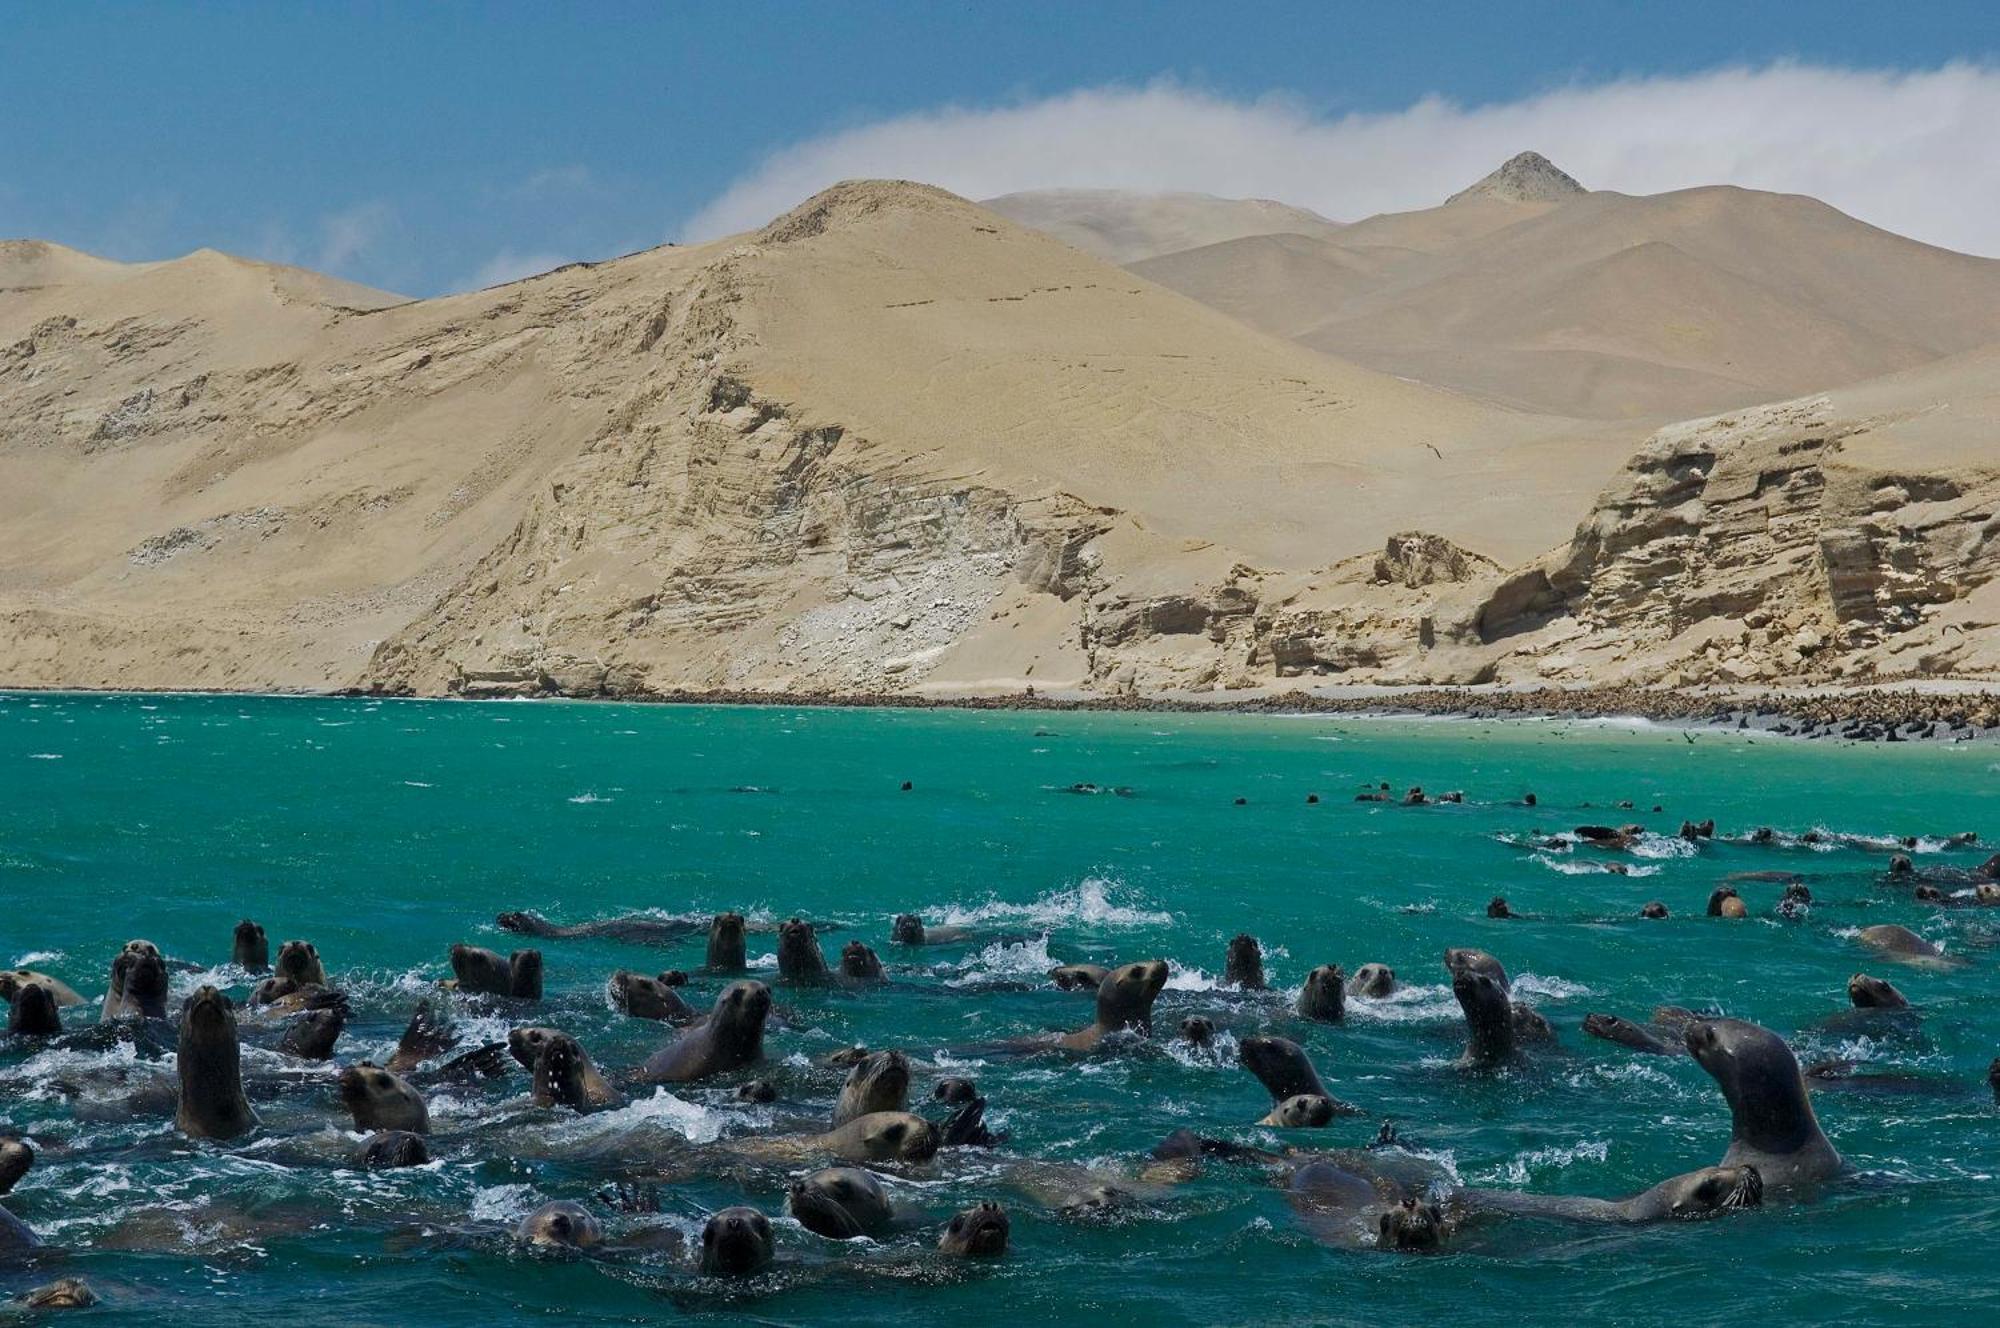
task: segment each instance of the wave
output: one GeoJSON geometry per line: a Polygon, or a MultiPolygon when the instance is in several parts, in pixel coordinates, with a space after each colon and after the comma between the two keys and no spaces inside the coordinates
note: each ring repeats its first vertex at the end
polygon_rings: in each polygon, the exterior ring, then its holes
{"type": "Polygon", "coordinates": [[[1026,904],[989,899],[981,904],[947,904],[935,911],[943,925],[972,925],[984,923],[1021,923],[1046,930],[1066,926],[1128,927],[1171,926],[1175,919],[1171,913],[1145,908],[1134,891],[1114,879],[1092,876],[1079,881],[1076,885],[1051,891],[1026,904]]]}

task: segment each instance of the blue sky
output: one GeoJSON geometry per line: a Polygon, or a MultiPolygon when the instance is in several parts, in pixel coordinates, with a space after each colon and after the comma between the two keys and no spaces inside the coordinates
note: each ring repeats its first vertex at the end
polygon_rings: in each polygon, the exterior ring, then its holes
{"type": "Polygon", "coordinates": [[[1914,137],[1944,202],[1882,200],[1905,230],[1938,216],[1940,241],[1984,246],[1977,218],[2000,199],[1964,186],[1962,119],[1985,116],[2000,44],[2000,5],[1464,4],[1345,5],[741,3],[729,5],[9,5],[0,17],[0,235],[45,237],[128,260],[169,256],[203,245],[303,264],[416,295],[464,287],[570,258],[603,256],[756,220],[846,166],[929,177],[967,192],[1081,182],[1276,194],[1343,216],[1382,206],[1415,206],[1497,149],[1511,127],[1565,140],[1609,187],[1670,187],[1697,173],[1819,192],[1865,216],[1882,163],[1909,160],[1914,137]],[[1622,142],[1637,142],[1721,104],[1739,119],[1697,120],[1643,158],[1569,133],[1607,101],[1561,101],[1564,93],[1639,85],[1652,99],[1620,98],[1622,142]],[[1833,99],[1829,108],[1750,152],[1739,141],[1802,96],[1833,99]],[[1882,84],[1879,71],[1936,72],[1956,63],[1956,81],[1882,84]],[[1234,134],[1288,143],[1304,144],[1250,163],[1234,134]],[[1311,169],[1319,153],[1354,180],[1344,186],[1311,169]],[[1770,83],[1773,68],[1817,82],[1770,83]],[[1717,84],[1716,70],[1753,80],[1717,84]]]}

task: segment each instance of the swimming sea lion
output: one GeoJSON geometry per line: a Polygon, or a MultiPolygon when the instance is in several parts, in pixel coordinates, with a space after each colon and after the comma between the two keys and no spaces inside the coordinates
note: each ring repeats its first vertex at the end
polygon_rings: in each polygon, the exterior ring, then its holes
{"type": "Polygon", "coordinates": [[[748,1066],[762,1059],[764,1030],[771,1004],[770,989],[760,982],[738,981],[723,989],[706,1019],[682,1033],[677,1040],[648,1059],[639,1075],[644,1081],[654,1083],[688,1082],[748,1066]]]}
{"type": "Polygon", "coordinates": [[[0,1135],[0,1195],[6,1195],[31,1170],[35,1160],[35,1152],[24,1140],[0,1135]]]}
{"type": "Polygon", "coordinates": [[[955,1215],[947,1224],[939,1239],[938,1248],[944,1254],[957,1257],[997,1257],[1005,1252],[1010,1239],[1010,1221],[1004,1210],[996,1203],[985,1201],[955,1215]]]}
{"type": "Polygon", "coordinates": [[[176,1055],[179,1090],[176,1127],[191,1138],[234,1139],[260,1124],[244,1093],[241,1076],[241,1051],[234,1009],[228,998],[214,986],[204,985],[187,998],[181,1013],[176,1055]]]}
{"type": "Polygon", "coordinates": [[[1756,1165],[1741,1163],[1707,1167],[1672,1177],[1640,1193],[1619,1201],[1582,1196],[1535,1194],[1501,1191],[1463,1191],[1459,1198],[1471,1206],[1524,1216],[1557,1218],[1583,1222],[1634,1224],[1676,1220],[1697,1220],[1762,1205],[1764,1181],[1756,1165]]]}
{"type": "Polygon", "coordinates": [[[1058,966],[1050,971],[1049,976],[1058,988],[1065,990],[1096,990],[1110,970],[1101,965],[1083,963],[1058,966]]]}
{"type": "Polygon", "coordinates": [[[1506,899],[1501,896],[1495,896],[1489,902],[1486,909],[1486,917],[1494,919],[1509,919],[1517,917],[1511,910],[1506,899]]]}
{"type": "Polygon", "coordinates": [[[1156,960],[1124,965],[1108,974],[1097,987],[1095,1020],[1090,1026],[1060,1038],[1056,1044],[1067,1050],[1088,1051],[1096,1049],[1107,1035],[1128,1030],[1150,1037],[1153,1005],[1168,976],[1167,964],[1156,960]]]}
{"type": "Polygon", "coordinates": [[[1257,1078],[1271,1095],[1274,1107],[1301,1095],[1324,1098],[1333,1103],[1338,1114],[1360,1114],[1359,1110],[1339,1100],[1324,1086],[1304,1048],[1287,1039],[1273,1036],[1254,1036],[1242,1040],[1239,1049],[1239,1062],[1257,1078]]]}
{"type": "Polygon", "coordinates": [[[42,986],[49,991],[59,1008],[84,1004],[84,998],[67,984],[47,974],[28,968],[19,968],[0,972],[0,999],[12,1000],[21,986],[30,985],[42,986]]]}
{"type": "Polygon", "coordinates": [[[1397,988],[1397,980],[1393,969],[1383,964],[1370,962],[1359,966],[1346,991],[1352,996],[1379,999],[1389,997],[1397,988]]]}
{"type": "Polygon", "coordinates": [[[404,1129],[376,1132],[363,1144],[356,1157],[357,1164],[364,1169],[390,1169],[427,1164],[432,1159],[427,1144],[421,1135],[404,1129]]]}
{"type": "MultiPolygon", "coordinates": [[[[541,1034],[532,1067],[532,1095],[536,1105],[544,1108],[565,1107],[580,1113],[625,1106],[627,1101],[598,1071],[575,1037],[551,1030],[532,1030],[541,1034]]],[[[510,1032],[510,1050],[514,1036],[510,1032]]]]}
{"type": "Polygon", "coordinates": [[[1945,956],[1939,947],[1906,928],[1893,924],[1880,924],[1861,929],[1855,938],[1863,945],[1886,957],[1914,963],[1940,963],[1945,956]]]}
{"type": "Polygon", "coordinates": [[[1725,884],[1717,886],[1711,893],[1706,908],[1706,914],[1711,917],[1724,916],[1724,905],[1727,900],[1738,898],[1738,893],[1734,887],[1725,884]]]}
{"type": "Polygon", "coordinates": [[[643,915],[632,915],[566,926],[554,924],[530,911],[514,911],[499,914],[495,922],[502,930],[540,938],[564,939],[573,938],[601,938],[644,944],[666,944],[696,930],[696,923],[686,918],[661,918],[643,915]]]}
{"type": "Polygon", "coordinates": [[[99,1303],[99,1297],[84,1281],[72,1277],[66,1277],[24,1292],[5,1303],[15,1308],[25,1310],[72,1310],[89,1308],[99,1303]]]}
{"type": "Polygon", "coordinates": [[[404,1079],[367,1060],[343,1068],[337,1080],[340,1098],[351,1114],[356,1128],[361,1131],[404,1130],[419,1134],[429,1134],[429,1114],[423,1096],[404,1079]]]}
{"type": "Polygon", "coordinates": [[[328,985],[325,970],[315,945],[302,940],[292,940],[281,943],[272,976],[260,982],[250,998],[253,1005],[273,1004],[305,994],[311,989],[324,988],[328,985]]]}
{"type": "Polygon", "coordinates": [[[767,1104],[777,1102],[779,1094],[776,1086],[768,1080],[757,1079],[748,1081],[737,1088],[735,1096],[738,1101],[757,1104],[767,1104]]]}
{"type": "Polygon", "coordinates": [[[613,973],[607,986],[613,1005],[632,1017],[675,1022],[692,1020],[697,1014],[674,989],[661,978],[648,977],[622,969],[613,973]]]}
{"type": "Polygon", "coordinates": [[[103,1022],[129,1017],[150,1018],[165,1018],[168,983],[166,965],[158,949],[151,942],[136,940],[128,943],[111,965],[109,985],[101,1016],[103,1022]]]}
{"type": "Polygon", "coordinates": [[[524,1245],[589,1250],[602,1244],[604,1236],[601,1224],[595,1216],[578,1204],[568,1201],[554,1201],[542,1206],[526,1216],[515,1228],[514,1239],[524,1245]]]}
{"type": "Polygon", "coordinates": [[[492,950],[456,943],[450,950],[450,960],[458,990],[463,993],[482,994],[528,1000],[541,1000],[543,988],[543,960],[539,950],[520,950],[505,959],[492,950]]]}
{"type": "Polygon", "coordinates": [[[1910,1008],[1910,1002],[1894,985],[1885,980],[1862,974],[1856,974],[1849,979],[1847,990],[1852,1007],[1860,1009],[1902,1010],[1910,1008]]]}
{"type": "Polygon", "coordinates": [[[1258,1125],[1288,1128],[1316,1128],[1328,1125],[1339,1112],[1339,1105],[1332,1099],[1320,1094],[1300,1094],[1287,1098],[1278,1104],[1264,1117],[1257,1121],[1258,1125]]]}
{"type": "Polygon", "coordinates": [[[1190,1016],[1183,1019],[1179,1031],[1180,1039],[1195,1048],[1206,1048],[1213,1045],[1215,1034],[1215,1026],[1211,1020],[1202,1016],[1190,1016]]]}
{"type": "Polygon", "coordinates": [[[1826,1179],[1843,1170],[1843,1160],[1819,1128],[1796,1058],[1781,1037],[1756,1025],[1732,1019],[1714,1019],[1692,1025],[1685,1039],[1692,1056],[1716,1081],[1732,1110],[1732,1141],[1720,1165],[1755,1165],[1764,1184],[1784,1188],[1826,1179]]]}
{"type": "Polygon", "coordinates": [[[928,1121],[905,1111],[886,1111],[865,1114],[848,1120],[835,1129],[807,1140],[802,1147],[804,1152],[828,1154],[855,1162],[925,1161],[935,1155],[941,1141],[938,1129],[928,1121]]]}
{"type": "Polygon", "coordinates": [[[1692,843],[1701,839],[1713,839],[1715,831],[1715,821],[1711,818],[1698,823],[1684,820],[1679,832],[1679,837],[1692,843]]]}
{"type": "Polygon", "coordinates": [[[832,1125],[837,1128],[858,1117],[874,1113],[903,1111],[906,1107],[910,1075],[909,1060],[899,1051],[890,1050],[873,1052],[851,1068],[832,1113],[832,1125]]]}
{"type": "Polygon", "coordinates": [[[1453,994],[1460,1004],[1468,1028],[1468,1044],[1461,1063],[1468,1066],[1491,1066],[1511,1059],[1516,1053],[1516,1035],[1513,1011],[1506,982],[1484,969],[1469,967],[1454,972],[1452,978],[1453,994]]]}
{"type": "Polygon", "coordinates": [[[746,923],[742,915],[732,912],[725,912],[714,916],[710,926],[705,962],[705,966],[713,972],[742,972],[747,968],[746,923]]]}
{"type": "Polygon", "coordinates": [[[1685,1047],[1652,1030],[1616,1015],[1596,1012],[1586,1014],[1582,1027],[1584,1032],[1592,1036],[1615,1042],[1636,1051],[1659,1055],[1681,1055],[1685,1047]]]}
{"type": "Polygon", "coordinates": [[[1451,1228],[1440,1208],[1390,1174],[1371,1164],[1365,1154],[1345,1152],[1308,1161],[1292,1171],[1287,1180],[1287,1199],[1315,1240],[1338,1248],[1429,1252],[1443,1246],[1451,1228]]]}
{"type": "Polygon", "coordinates": [[[1666,919],[1669,915],[1668,910],[1664,903],[1659,901],[1649,901],[1640,909],[1639,916],[1643,919],[1666,919]]]}
{"type": "Polygon", "coordinates": [[[959,1077],[948,1077],[939,1081],[933,1088],[932,1097],[934,1101],[952,1105],[961,1105],[973,1101],[978,1095],[976,1083],[971,1079],[959,1077]]]}
{"type": "Polygon", "coordinates": [[[918,915],[907,913],[898,916],[893,920],[891,939],[893,943],[908,946],[961,943],[972,938],[974,933],[971,928],[961,925],[927,926],[918,915]]]}
{"type": "Polygon", "coordinates": [[[702,1274],[712,1276],[750,1276],[769,1266],[775,1256],[771,1226],[765,1215],[753,1208],[738,1206],[724,1209],[711,1216],[704,1226],[698,1266],[702,1274]]]}
{"type": "Polygon", "coordinates": [[[1302,1018],[1328,1023],[1341,1023],[1345,1018],[1345,975],[1337,965],[1319,965],[1308,973],[1296,1005],[1297,1012],[1302,1018]]]}
{"type": "Polygon", "coordinates": [[[779,926],[778,963],[780,979],[793,982],[822,982],[828,978],[829,972],[812,924],[793,917],[779,926]]]}
{"type": "Polygon", "coordinates": [[[240,968],[253,973],[265,972],[270,968],[268,940],[265,929],[254,921],[246,919],[236,924],[233,935],[231,962],[240,968]]]}
{"type": "Polygon", "coordinates": [[[1235,936],[1228,944],[1225,960],[1225,981],[1243,990],[1264,990],[1266,986],[1261,948],[1257,940],[1246,933],[1235,936]]]}
{"type": "Polygon", "coordinates": [[[872,1174],[855,1167],[827,1167],[792,1183],[788,1192],[789,1210],[807,1230],[831,1239],[846,1239],[880,1232],[892,1222],[893,1208],[888,1194],[872,1174]]]}
{"type": "Polygon", "coordinates": [[[279,1050],[307,1061],[322,1062],[330,1059],[348,1018],[349,1008],[344,998],[322,1007],[303,1011],[289,1023],[280,1039],[279,1050]]]}
{"type": "Polygon", "coordinates": [[[885,975],[879,958],[873,950],[858,939],[848,942],[842,949],[839,972],[842,978],[851,981],[881,981],[885,975]]]}
{"type": "Polygon", "coordinates": [[[7,1029],[10,1035],[28,1037],[46,1037],[60,1035],[62,1028],[56,999],[47,987],[30,983],[17,986],[11,1001],[7,1029]]]}

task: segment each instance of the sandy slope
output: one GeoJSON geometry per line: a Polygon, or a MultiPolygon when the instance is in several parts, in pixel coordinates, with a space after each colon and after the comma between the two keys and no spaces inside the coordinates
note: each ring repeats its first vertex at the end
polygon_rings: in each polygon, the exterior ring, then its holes
{"type": "Polygon", "coordinates": [[[1199,193],[1150,194],[1115,190],[1055,189],[1009,194],[986,200],[980,205],[1022,225],[1050,234],[1081,250],[1119,264],[1247,236],[1292,233],[1327,237],[1339,233],[1341,225],[1309,210],[1263,199],[1226,199],[1199,193]]]}

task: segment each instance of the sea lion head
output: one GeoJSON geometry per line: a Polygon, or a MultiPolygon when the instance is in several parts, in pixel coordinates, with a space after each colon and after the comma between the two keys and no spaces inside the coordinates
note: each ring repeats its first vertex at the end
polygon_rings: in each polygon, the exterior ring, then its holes
{"type": "Polygon", "coordinates": [[[530,1026],[511,1029],[508,1034],[508,1044],[510,1053],[521,1066],[532,1071],[543,1049],[550,1039],[562,1035],[554,1028],[530,1026]]]}
{"type": "Polygon", "coordinates": [[[1438,1205],[1409,1198],[1383,1212],[1378,1220],[1378,1244],[1380,1248],[1405,1252],[1435,1252],[1443,1246],[1446,1230],[1442,1212],[1438,1205]]]}
{"type": "Polygon", "coordinates": [[[265,930],[259,923],[246,919],[236,924],[233,935],[232,962],[247,971],[261,972],[269,969],[269,946],[265,930]]]}
{"type": "Polygon", "coordinates": [[[746,966],[746,922],[742,915],[734,912],[716,914],[712,920],[708,939],[706,963],[709,968],[738,972],[746,966]]]}
{"type": "Polygon", "coordinates": [[[29,1290],[12,1302],[17,1308],[33,1310],[62,1310],[85,1309],[98,1304],[99,1298],[86,1283],[76,1278],[61,1278],[54,1282],[29,1290]]]}
{"type": "Polygon", "coordinates": [[[358,1128],[369,1130],[405,1130],[426,1135],[429,1129],[428,1109],[422,1095],[400,1077],[367,1060],[343,1068],[336,1083],[341,1100],[351,1113],[358,1128]]]}
{"type": "Polygon", "coordinates": [[[1738,893],[1733,886],[1719,885],[1711,892],[1706,909],[1707,916],[1724,916],[1723,909],[1724,901],[1738,897],[1738,893]]]}
{"type": "Polygon", "coordinates": [[[326,975],[318,951],[312,943],[301,940],[290,940],[281,944],[273,971],[278,978],[302,985],[326,985],[326,975]]]}
{"type": "Polygon", "coordinates": [[[906,945],[921,945],[925,943],[926,931],[921,918],[915,914],[905,913],[897,916],[893,921],[891,938],[894,943],[906,945]]]}
{"type": "Polygon", "coordinates": [[[1915,887],[1914,898],[1920,902],[1940,904],[1945,900],[1942,891],[1934,885],[1922,884],[1915,887]]]}
{"type": "Polygon", "coordinates": [[[1317,1128],[1330,1124],[1336,1113],[1335,1105],[1331,1098],[1318,1094],[1298,1094],[1287,1098],[1276,1106],[1267,1118],[1271,1124],[1285,1128],[1317,1128]]]}
{"type": "Polygon", "coordinates": [[[1864,974],[1856,974],[1849,979],[1847,990],[1852,1006],[1862,1009],[1907,1009],[1911,1003],[1891,982],[1864,974]]]}
{"type": "Polygon", "coordinates": [[[1668,1216],[1681,1220],[1693,1220],[1715,1216],[1728,1211],[1761,1206],[1764,1188],[1761,1174],[1756,1166],[1747,1164],[1705,1167],[1673,1179],[1662,1186],[1668,1216]]]}
{"type": "Polygon", "coordinates": [[[882,978],[884,974],[879,958],[871,948],[857,938],[848,942],[842,949],[840,969],[843,976],[853,979],[869,980],[882,978]]]}
{"type": "Polygon", "coordinates": [[[773,1241],[771,1225],[763,1213],[753,1208],[738,1206],[720,1210],[708,1219],[702,1232],[699,1271],[708,1276],[748,1276],[767,1268],[773,1259],[773,1241]]]}
{"type": "Polygon", "coordinates": [[[1302,1017],[1325,1022],[1339,1022],[1344,1019],[1346,986],[1344,973],[1338,965],[1320,965],[1311,970],[1306,977],[1297,1004],[1297,1011],[1302,1017]]]}
{"type": "Polygon", "coordinates": [[[1260,1035],[1242,1039],[1239,1045],[1239,1062],[1260,1081],[1278,1102],[1302,1094],[1321,1092],[1321,1085],[1308,1057],[1299,1044],[1281,1037],[1260,1035]]]}
{"type": "Polygon", "coordinates": [[[1183,1019],[1180,1028],[1180,1038],[1195,1048],[1206,1048],[1213,1044],[1216,1028],[1211,1020],[1203,1016],[1190,1016],[1183,1019]]]}
{"type": "Polygon", "coordinates": [[[1915,874],[1914,864],[1908,856],[1903,854],[1896,854],[1891,856],[1887,868],[1887,875],[1894,877],[1907,877],[1915,874]]]}
{"type": "Polygon", "coordinates": [[[1644,919],[1665,919],[1670,915],[1665,904],[1659,901],[1650,901],[1641,907],[1639,916],[1644,919]]]}
{"type": "Polygon", "coordinates": [[[1150,1035],[1152,1007],[1168,976],[1168,967],[1163,961],[1153,960],[1127,964],[1111,971],[1097,989],[1097,1024],[1110,1030],[1132,1028],[1150,1035]]]}
{"type": "Polygon", "coordinates": [[[839,1096],[837,1113],[847,1118],[881,1112],[900,1112],[906,1104],[911,1074],[909,1060],[900,1050],[886,1050],[870,1053],[851,1068],[839,1096]]]}
{"type": "Polygon", "coordinates": [[[1494,896],[1486,907],[1486,917],[1494,919],[1509,919],[1514,917],[1505,898],[1501,896],[1494,896]]]}
{"type": "Polygon", "coordinates": [[[389,1130],[375,1133],[362,1146],[358,1159],[360,1166],[366,1169],[390,1169],[427,1164],[431,1159],[427,1143],[421,1135],[405,1130],[389,1130]]]}
{"type": "Polygon", "coordinates": [[[543,1248],[590,1249],[603,1243],[603,1229],[597,1218],[580,1205],[569,1201],[555,1201],[544,1205],[525,1217],[516,1228],[515,1239],[522,1244],[543,1248]]]}
{"type": "Polygon", "coordinates": [[[1486,952],[1471,948],[1451,948],[1444,951],[1444,964],[1448,972],[1455,977],[1461,972],[1482,973],[1494,978],[1503,990],[1509,987],[1508,977],[1504,968],[1498,960],[1486,952]]]}
{"type": "Polygon", "coordinates": [[[806,1229],[832,1239],[850,1239],[880,1227],[891,1218],[891,1202],[879,1182],[867,1172],[853,1167],[829,1167],[792,1183],[787,1194],[791,1213],[806,1229]]]}
{"type": "Polygon", "coordinates": [[[1698,1064],[1714,1078],[1733,1110],[1735,1139],[1768,1152],[1790,1153],[1818,1133],[1797,1060],[1784,1040],[1771,1031],[1745,1021],[1721,1018],[1700,1020],[1689,1025],[1684,1034],[1685,1045],[1698,1064]]]}
{"type": "Polygon", "coordinates": [[[736,1091],[736,1100],[756,1104],[768,1104],[778,1101],[778,1089],[769,1080],[755,1079],[740,1085],[736,1091]]]}
{"type": "Polygon", "coordinates": [[[771,1008],[772,999],[769,987],[759,981],[745,980],[729,984],[718,996],[704,1027],[716,1036],[726,1037],[744,1044],[743,1050],[748,1054],[761,1050],[764,1027],[771,1008]]]}
{"type": "Polygon", "coordinates": [[[1397,980],[1393,969],[1380,963],[1365,963],[1358,968],[1348,986],[1348,995],[1377,999],[1386,998],[1396,990],[1397,980]]]}
{"type": "Polygon", "coordinates": [[[933,1088],[932,1097],[934,1101],[954,1106],[966,1104],[979,1097],[975,1080],[959,1077],[949,1077],[939,1081],[933,1088]]]}
{"type": "Polygon", "coordinates": [[[1010,1221],[1004,1210],[996,1203],[986,1201],[960,1212],[951,1219],[940,1236],[938,1247],[943,1254],[960,1257],[994,1257],[1004,1253],[1009,1243],[1010,1221]]]}
{"type": "Polygon", "coordinates": [[[62,1030],[57,1003],[53,993],[47,987],[28,982],[17,987],[11,999],[11,1010],[7,1027],[9,1033],[18,1036],[43,1037],[59,1035],[62,1030]]]}
{"type": "Polygon", "coordinates": [[[533,1096],[539,1106],[566,1106],[579,1111],[587,1109],[589,1101],[586,1079],[590,1062],[579,1042],[573,1036],[557,1032],[543,1040],[533,1067],[533,1096]]]}
{"type": "Polygon", "coordinates": [[[5,1194],[31,1170],[36,1156],[31,1146],[23,1140],[10,1137],[0,1137],[0,1194],[5,1194]]]}
{"type": "Polygon", "coordinates": [[[2000,884],[1982,881],[1975,887],[1974,894],[1976,902],[1983,906],[1988,906],[2000,904],[2000,884]]]}
{"type": "Polygon", "coordinates": [[[2000,1103],[2000,1057],[1996,1057],[1989,1065],[1987,1076],[1988,1085],[1994,1095],[1996,1103],[2000,1103]]]}
{"type": "Polygon", "coordinates": [[[608,983],[609,994],[615,1006],[634,1017],[662,1020],[681,1017],[689,1012],[686,1004],[672,988],[660,978],[649,977],[622,969],[614,972],[608,983]]]}
{"type": "Polygon", "coordinates": [[[778,964],[781,975],[792,978],[820,976],[826,974],[827,968],[813,925],[797,918],[792,918],[779,925],[778,933],[778,964]]]}
{"type": "Polygon", "coordinates": [[[1470,1053],[1477,1058],[1504,1056],[1512,1050],[1515,1041],[1513,1008],[1506,985],[1489,972],[1467,967],[1455,973],[1452,980],[1453,993],[1461,1007],[1473,1038],[1470,1053]]]}
{"type": "Polygon", "coordinates": [[[1237,935],[1228,942],[1225,963],[1225,981],[1247,990],[1262,990],[1266,985],[1260,944],[1255,938],[1246,933],[1237,935]]]}
{"type": "Polygon", "coordinates": [[[871,1161],[923,1162],[934,1156],[940,1144],[939,1132],[931,1122],[906,1111],[887,1111],[867,1114],[849,1123],[855,1126],[862,1153],[871,1161]]]}
{"type": "Polygon", "coordinates": [[[233,1040],[236,1035],[235,1007],[229,997],[214,985],[203,985],[190,994],[183,1003],[181,1013],[182,1028],[191,1034],[204,1037],[220,1035],[233,1040]]]}
{"type": "Polygon", "coordinates": [[[1050,970],[1049,976],[1060,990],[1096,990],[1108,972],[1100,966],[1087,964],[1060,965],[1050,970]]]}

